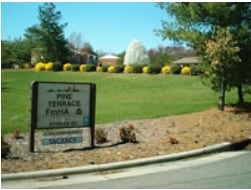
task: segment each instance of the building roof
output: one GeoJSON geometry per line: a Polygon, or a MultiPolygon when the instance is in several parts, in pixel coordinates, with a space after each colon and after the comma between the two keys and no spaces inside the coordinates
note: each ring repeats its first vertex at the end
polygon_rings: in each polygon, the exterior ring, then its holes
{"type": "Polygon", "coordinates": [[[100,59],[119,59],[119,57],[109,54],[110,55],[106,55],[99,58],[100,59]]]}
{"type": "Polygon", "coordinates": [[[173,62],[175,64],[195,64],[199,63],[199,57],[185,57],[183,58],[182,58],[173,62]]]}

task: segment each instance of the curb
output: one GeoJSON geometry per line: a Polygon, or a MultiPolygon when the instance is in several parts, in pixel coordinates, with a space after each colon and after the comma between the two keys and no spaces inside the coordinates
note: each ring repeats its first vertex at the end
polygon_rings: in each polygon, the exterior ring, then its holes
{"type": "Polygon", "coordinates": [[[231,150],[238,150],[243,148],[248,145],[251,141],[251,137],[234,143],[225,142],[218,144],[207,146],[207,147],[189,151],[167,155],[140,159],[111,163],[96,165],[78,167],[68,168],[56,169],[46,170],[31,172],[25,172],[6,174],[1,175],[1,181],[14,180],[20,180],[25,179],[46,177],[57,176],[63,176],[71,174],[90,173],[100,172],[103,171],[115,169],[120,169],[139,166],[156,163],[172,161],[201,155],[206,154],[231,150]]]}

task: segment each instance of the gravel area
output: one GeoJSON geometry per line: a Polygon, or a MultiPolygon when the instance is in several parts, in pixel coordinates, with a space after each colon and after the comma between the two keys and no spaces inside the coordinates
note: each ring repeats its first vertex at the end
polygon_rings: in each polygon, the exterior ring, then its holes
{"type": "Polygon", "coordinates": [[[251,136],[251,106],[248,104],[243,107],[227,107],[223,113],[215,108],[201,112],[183,115],[166,117],[155,119],[138,120],[117,122],[108,124],[96,125],[96,128],[103,128],[107,133],[108,142],[101,144],[96,144],[96,148],[92,149],[88,149],[89,141],[88,142],[89,133],[88,129],[84,129],[84,143],[77,145],[53,145],[45,146],[41,144],[41,140],[45,137],[41,131],[36,132],[36,144],[34,153],[29,152],[29,134],[20,134],[20,138],[14,139],[12,134],[3,135],[3,139],[11,145],[11,152],[6,159],[1,159],[1,169],[2,173],[11,173],[40,170],[72,167],[105,163],[142,158],[160,155],[164,155],[174,153],[201,148],[206,146],[223,142],[233,142],[241,140],[251,136]],[[122,143],[119,133],[119,129],[123,126],[128,126],[129,124],[133,126],[136,135],[137,143],[122,143]]]}

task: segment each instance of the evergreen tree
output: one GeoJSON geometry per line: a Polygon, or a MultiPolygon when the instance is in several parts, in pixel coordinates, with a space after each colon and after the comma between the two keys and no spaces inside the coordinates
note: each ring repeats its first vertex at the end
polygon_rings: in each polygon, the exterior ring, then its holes
{"type": "Polygon", "coordinates": [[[68,54],[67,41],[64,36],[64,32],[63,30],[67,25],[67,23],[61,24],[60,23],[61,18],[62,16],[60,11],[56,11],[56,6],[52,3],[45,3],[41,6],[39,6],[38,13],[38,18],[40,23],[31,27],[27,28],[26,32],[25,37],[29,40],[36,43],[36,48],[41,50],[42,56],[44,59],[44,61],[54,61],[65,62],[68,54]]]}
{"type": "Polygon", "coordinates": [[[21,39],[16,39],[12,41],[2,40],[1,43],[1,64],[3,68],[9,68],[13,66],[14,64],[17,65],[22,66],[22,64],[26,63],[30,63],[30,61],[32,45],[29,41],[25,40],[21,39]]]}

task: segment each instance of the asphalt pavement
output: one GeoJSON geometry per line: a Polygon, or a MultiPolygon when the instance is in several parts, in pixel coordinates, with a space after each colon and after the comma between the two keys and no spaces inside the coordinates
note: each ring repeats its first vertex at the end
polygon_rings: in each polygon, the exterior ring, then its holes
{"type": "Polygon", "coordinates": [[[123,172],[119,174],[103,174],[104,179],[98,179],[94,182],[82,182],[80,175],[79,177],[79,181],[74,184],[62,185],[57,185],[52,188],[81,189],[143,189],[184,189],[190,188],[195,189],[209,189],[213,188],[220,189],[240,189],[244,188],[246,189],[251,188],[251,152],[227,152],[209,156],[205,158],[194,159],[187,161],[182,161],[154,166],[138,168],[133,170],[123,172]]]}

